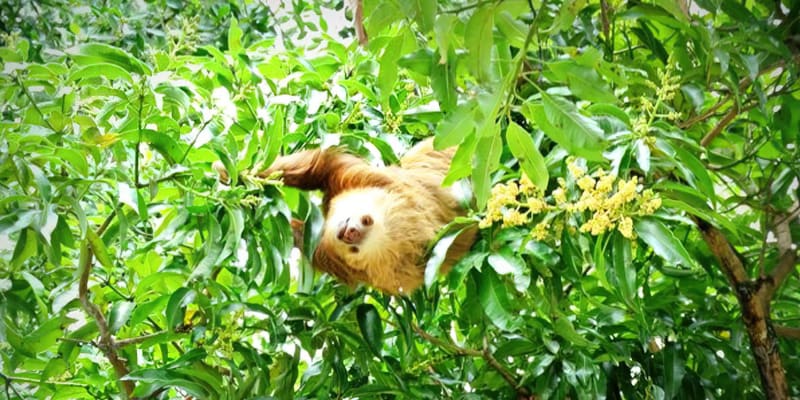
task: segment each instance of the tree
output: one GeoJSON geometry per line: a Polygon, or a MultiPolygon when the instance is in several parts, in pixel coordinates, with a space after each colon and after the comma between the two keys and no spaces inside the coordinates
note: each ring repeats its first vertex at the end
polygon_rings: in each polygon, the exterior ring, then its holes
{"type": "MultiPolygon", "coordinates": [[[[792,0],[764,3],[727,0],[690,2],[558,1],[432,1],[362,0],[346,11],[342,1],[276,3],[155,1],[142,3],[107,0],[78,5],[60,1],[8,3],[2,9],[0,168],[0,371],[7,398],[330,398],[787,398],[800,395],[800,307],[797,250],[800,227],[798,133],[798,3],[792,0]],[[471,181],[476,203],[466,223],[481,226],[480,240],[447,277],[430,274],[425,288],[409,297],[390,297],[365,287],[349,288],[313,271],[308,261],[322,220],[313,195],[282,187],[277,180],[255,178],[248,171],[301,148],[338,143],[376,162],[392,163],[412,141],[433,134],[437,147],[459,146],[447,182],[471,181]],[[351,21],[343,31],[329,35],[323,12],[345,12],[351,21]],[[220,159],[237,182],[221,185],[210,166],[220,159]]],[[[431,248],[431,271],[449,242],[447,230],[431,248]]]]}

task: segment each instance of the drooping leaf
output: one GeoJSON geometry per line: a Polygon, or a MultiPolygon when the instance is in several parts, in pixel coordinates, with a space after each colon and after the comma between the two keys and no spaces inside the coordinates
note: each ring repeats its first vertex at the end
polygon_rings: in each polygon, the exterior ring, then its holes
{"type": "Polygon", "coordinates": [[[490,78],[491,51],[494,44],[492,31],[494,26],[494,7],[486,5],[476,10],[467,22],[464,38],[468,53],[467,58],[467,64],[470,71],[477,80],[481,82],[487,82],[490,78]]]}
{"type": "Polygon", "coordinates": [[[686,249],[681,241],[676,238],[671,230],[666,227],[663,223],[654,218],[644,218],[634,222],[635,231],[647,245],[651,247],[656,254],[665,259],[668,263],[690,269],[696,269],[697,264],[686,249]]]}
{"type": "Polygon", "coordinates": [[[69,48],[66,51],[78,65],[95,65],[105,63],[109,63],[122,68],[123,70],[141,75],[149,75],[152,73],[150,68],[144,63],[140,61],[124,50],[102,43],[88,43],[69,48]]]}
{"type": "Polygon", "coordinates": [[[493,272],[489,273],[484,272],[480,276],[478,287],[478,291],[479,301],[485,314],[492,323],[501,329],[508,330],[514,326],[512,319],[511,308],[506,288],[493,272]]]}
{"type": "Polygon", "coordinates": [[[549,174],[544,159],[538,150],[529,134],[521,127],[513,121],[507,126],[506,137],[510,151],[519,162],[522,169],[531,181],[542,191],[546,190],[549,178],[549,174]]]}
{"type": "Polygon", "coordinates": [[[379,313],[378,312],[374,305],[366,303],[359,305],[356,310],[356,315],[360,330],[371,351],[378,357],[381,357],[381,351],[383,344],[383,328],[379,313]]]}
{"type": "Polygon", "coordinates": [[[491,173],[496,169],[500,159],[502,151],[502,141],[498,125],[493,124],[489,127],[495,132],[487,136],[481,137],[478,141],[475,157],[474,169],[472,175],[472,180],[478,209],[483,209],[488,199],[491,187],[491,173]]]}

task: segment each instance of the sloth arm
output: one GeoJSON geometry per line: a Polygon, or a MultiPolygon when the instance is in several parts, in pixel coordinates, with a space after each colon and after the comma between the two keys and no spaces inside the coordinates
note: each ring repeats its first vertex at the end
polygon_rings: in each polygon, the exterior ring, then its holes
{"type": "Polygon", "coordinates": [[[267,169],[258,173],[259,177],[266,177],[280,170],[285,185],[305,190],[321,190],[325,192],[326,198],[332,198],[344,190],[361,187],[382,187],[391,183],[391,178],[379,168],[371,166],[362,159],[334,148],[324,150],[318,149],[301,151],[290,155],[278,157],[272,165],[267,169]]]}

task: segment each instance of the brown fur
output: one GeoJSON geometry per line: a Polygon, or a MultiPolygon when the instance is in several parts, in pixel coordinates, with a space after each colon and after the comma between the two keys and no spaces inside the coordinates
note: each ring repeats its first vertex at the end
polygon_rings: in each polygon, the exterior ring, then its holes
{"type": "MultiPolygon", "coordinates": [[[[423,283],[427,247],[441,228],[465,211],[450,188],[443,188],[441,184],[448,170],[454,150],[435,151],[429,139],[414,147],[402,158],[399,166],[374,167],[359,158],[336,149],[309,150],[278,158],[272,166],[259,174],[265,177],[276,171],[281,171],[285,185],[307,190],[320,190],[324,191],[323,208],[326,220],[321,239],[313,258],[314,266],[351,285],[361,281],[389,294],[409,294],[423,283]],[[376,219],[374,225],[362,228],[366,239],[355,246],[344,242],[337,235],[341,221],[359,220],[367,214],[376,219]]],[[[468,251],[474,241],[476,230],[470,229],[459,236],[449,250],[440,272],[446,273],[458,259],[468,251]]]]}

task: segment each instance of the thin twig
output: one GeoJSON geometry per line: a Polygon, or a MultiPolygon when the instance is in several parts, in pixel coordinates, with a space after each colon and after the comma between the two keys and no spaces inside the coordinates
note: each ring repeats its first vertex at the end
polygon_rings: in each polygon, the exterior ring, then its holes
{"type": "Polygon", "coordinates": [[[50,123],[48,119],[47,119],[42,111],[27,88],[17,74],[15,76],[15,80],[17,84],[22,90],[25,95],[33,107],[37,112],[47,126],[54,132],[58,132],[50,123]]]}
{"type": "Polygon", "coordinates": [[[136,337],[116,340],[116,348],[120,348],[131,345],[140,343],[145,341],[168,333],[167,331],[162,331],[154,333],[147,334],[136,337]]]}
{"type": "Polygon", "coordinates": [[[449,10],[445,10],[441,12],[443,13],[452,14],[458,13],[469,10],[474,8],[478,8],[486,4],[492,3],[496,1],[497,0],[482,0],[484,1],[479,1],[475,3],[466,5],[461,7],[449,10]]]}
{"type": "MultiPolygon", "coordinates": [[[[40,385],[45,384],[55,385],[60,386],[65,386],[87,388],[90,386],[85,384],[74,382],[52,381],[47,380],[43,381],[39,379],[26,377],[10,376],[0,373],[0,379],[4,379],[8,383],[15,381],[28,383],[40,385]]],[[[18,398],[24,398],[17,390],[12,387],[18,398]]]]}

